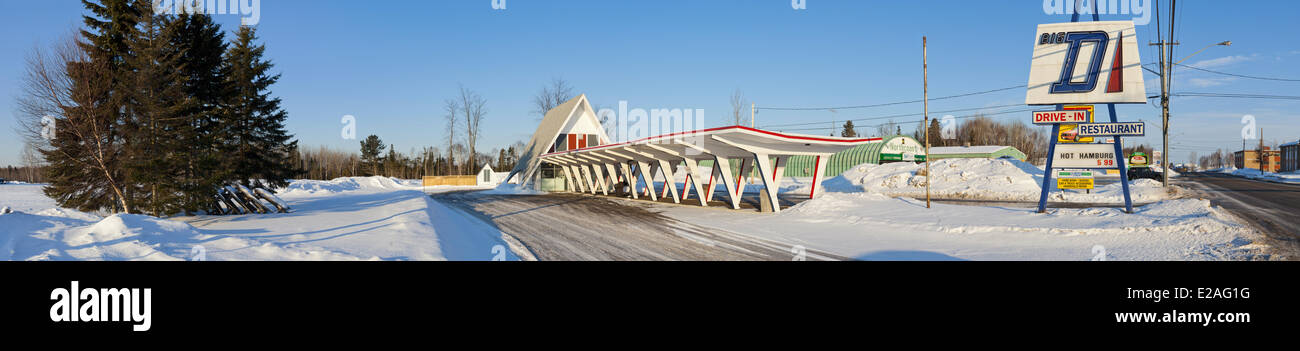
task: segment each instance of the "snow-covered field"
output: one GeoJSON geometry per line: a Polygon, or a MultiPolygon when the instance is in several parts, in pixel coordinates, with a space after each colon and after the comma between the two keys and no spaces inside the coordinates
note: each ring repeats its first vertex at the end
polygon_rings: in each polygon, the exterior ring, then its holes
{"type": "MultiPolygon", "coordinates": [[[[894,163],[882,165],[859,165],[823,183],[827,193],[817,199],[805,201],[778,214],[766,215],[720,210],[701,210],[678,206],[656,206],[674,218],[786,242],[792,242],[854,258],[872,260],[1078,260],[1101,258],[1117,260],[1213,260],[1260,259],[1265,246],[1253,244],[1259,234],[1207,200],[1178,197],[1185,192],[1176,186],[1167,192],[1157,181],[1143,179],[1131,182],[1133,201],[1153,203],[1135,208],[1135,214],[1124,214],[1121,208],[1053,209],[1042,215],[1028,208],[935,204],[927,210],[924,202],[910,198],[925,196],[923,165],[894,163]]],[[[1038,200],[1043,169],[1022,162],[997,159],[949,159],[936,161],[932,166],[932,194],[935,198],[1021,201],[1038,200]]],[[[1053,191],[1048,198],[1057,202],[1122,203],[1120,183],[1101,186],[1091,193],[1053,191]]],[[[795,179],[784,182],[782,191],[808,193],[808,180],[795,179]]]]}
{"type": "MultiPolygon", "coordinates": [[[[41,193],[41,185],[0,185],[0,207],[7,206],[17,212],[0,215],[0,260],[186,260],[201,255],[210,260],[463,260],[518,259],[496,229],[426,197],[418,182],[376,177],[363,178],[342,178],[329,181],[297,180],[278,195],[293,207],[292,213],[236,216],[202,216],[162,219],[138,215],[112,215],[107,217],[60,208],[41,193]]],[[[457,190],[465,187],[437,187],[431,191],[457,190]]]]}
{"type": "Polygon", "coordinates": [[[807,201],[776,214],[759,214],[713,209],[702,210],[678,206],[659,205],[665,214],[678,219],[784,242],[799,243],[805,246],[863,260],[1090,260],[1102,255],[1107,260],[1228,260],[1257,258],[1264,247],[1252,244],[1257,234],[1205,200],[1195,199],[1170,200],[1135,208],[1135,214],[1125,214],[1119,208],[1050,209],[1044,214],[1034,213],[1034,209],[936,204],[926,210],[924,201],[867,193],[828,192],[819,198],[807,201]]]}

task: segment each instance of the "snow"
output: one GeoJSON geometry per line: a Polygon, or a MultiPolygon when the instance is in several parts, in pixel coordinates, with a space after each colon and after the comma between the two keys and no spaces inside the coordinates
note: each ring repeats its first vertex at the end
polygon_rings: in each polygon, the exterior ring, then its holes
{"type": "MultiPolygon", "coordinates": [[[[1041,191],[1043,169],[1025,162],[1009,159],[958,158],[937,160],[930,165],[930,193],[933,198],[999,201],[1038,201],[1041,191]]],[[[852,167],[840,175],[826,180],[822,185],[828,192],[864,192],[891,196],[924,197],[926,193],[925,164],[899,162],[878,165],[874,164],[865,164],[852,167]]],[[[1100,186],[1089,193],[1074,190],[1062,191],[1055,189],[1055,178],[1052,180],[1049,202],[1123,203],[1122,186],[1119,182],[1100,186]]],[[[1170,191],[1160,186],[1158,182],[1146,178],[1130,182],[1132,201],[1141,203],[1158,201],[1171,198],[1170,191]]],[[[802,186],[791,188],[788,192],[807,193],[811,186],[806,183],[802,186]]]]}
{"type": "MultiPolygon", "coordinates": [[[[458,210],[443,206],[426,196],[418,180],[403,180],[380,177],[351,177],[327,181],[295,180],[278,195],[294,210],[290,213],[230,216],[198,216],[163,219],[148,216],[120,214],[107,217],[61,208],[41,193],[42,185],[0,185],[0,206],[13,207],[14,213],[0,215],[0,260],[183,260],[195,258],[200,252],[208,260],[458,260],[521,259],[513,253],[518,243],[509,243],[499,230],[458,210]]],[[[434,192],[462,190],[474,187],[437,187],[434,192]]]]}
{"type": "Polygon", "coordinates": [[[1300,171],[1284,172],[1278,173],[1268,172],[1264,172],[1258,169],[1244,168],[1246,169],[1238,169],[1233,167],[1210,170],[1209,172],[1229,174],[1240,177],[1251,179],[1270,181],[1285,183],[1300,184],[1300,171]]]}
{"type": "Polygon", "coordinates": [[[1126,214],[1117,208],[1051,209],[1045,214],[1037,214],[1032,209],[935,204],[927,210],[923,201],[907,198],[894,198],[878,193],[826,193],[817,199],[806,201],[776,214],[760,214],[748,212],[691,209],[680,206],[658,206],[671,217],[781,242],[793,243],[862,260],[1090,260],[1098,256],[1093,247],[1100,245],[1106,260],[1222,260],[1255,258],[1263,247],[1251,242],[1257,234],[1205,200],[1195,199],[1168,200],[1134,209],[1136,214],[1126,214]]]}
{"type": "Polygon", "coordinates": [[[982,145],[978,146],[969,146],[935,147],[931,147],[928,154],[941,155],[979,154],[993,153],[1007,148],[1010,146],[982,145]]]}

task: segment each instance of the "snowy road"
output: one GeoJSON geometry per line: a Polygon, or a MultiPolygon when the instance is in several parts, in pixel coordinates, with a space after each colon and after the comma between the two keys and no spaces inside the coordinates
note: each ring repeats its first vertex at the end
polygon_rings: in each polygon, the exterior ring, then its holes
{"type": "Polygon", "coordinates": [[[432,195],[436,201],[461,208],[496,226],[503,232],[522,242],[540,260],[791,260],[802,253],[809,260],[843,260],[847,258],[792,245],[683,222],[615,199],[576,194],[504,195],[465,191],[432,195]]]}
{"type": "Polygon", "coordinates": [[[1210,196],[1213,203],[1227,209],[1239,217],[1250,222],[1267,236],[1277,249],[1286,249],[1289,257],[1300,257],[1300,215],[1300,185],[1294,185],[1252,180],[1228,175],[1212,173],[1189,173],[1182,176],[1182,184],[1210,196]]]}

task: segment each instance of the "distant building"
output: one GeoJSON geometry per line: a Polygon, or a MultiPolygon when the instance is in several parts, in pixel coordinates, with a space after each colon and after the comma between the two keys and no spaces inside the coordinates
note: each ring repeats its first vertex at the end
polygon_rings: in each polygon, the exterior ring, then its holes
{"type": "Polygon", "coordinates": [[[1280,172],[1292,172],[1300,170],[1300,164],[1298,164],[1298,160],[1300,160],[1300,142],[1293,141],[1280,146],[1281,152],[1281,161],[1280,172]]]}
{"type": "Polygon", "coordinates": [[[1267,172],[1279,172],[1281,169],[1281,152],[1278,150],[1271,150],[1266,146],[1259,150],[1243,150],[1234,152],[1234,157],[1235,167],[1239,169],[1260,169],[1267,172]],[[1263,155],[1263,167],[1261,168],[1261,152],[1263,155]]]}
{"type": "Polygon", "coordinates": [[[501,183],[510,172],[495,172],[490,165],[484,165],[477,175],[476,181],[477,185],[497,185],[501,183]]]}
{"type": "Polygon", "coordinates": [[[1024,153],[1014,147],[1008,146],[985,145],[983,146],[964,146],[942,147],[931,147],[929,154],[930,159],[937,160],[955,158],[986,158],[990,159],[1001,158],[1012,158],[1018,160],[1025,161],[1027,157],[1024,153]]]}

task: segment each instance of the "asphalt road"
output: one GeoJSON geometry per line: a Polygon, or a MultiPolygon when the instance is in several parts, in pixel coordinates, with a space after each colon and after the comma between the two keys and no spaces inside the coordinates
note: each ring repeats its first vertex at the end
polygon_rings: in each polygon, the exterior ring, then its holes
{"type": "Polygon", "coordinates": [[[1300,216],[1300,185],[1294,185],[1252,180],[1223,174],[1205,173],[1185,173],[1178,179],[1182,185],[1207,195],[1213,204],[1223,207],[1251,224],[1266,235],[1272,245],[1280,251],[1277,253],[1292,259],[1300,258],[1300,216]]]}
{"type": "Polygon", "coordinates": [[[827,253],[676,220],[648,210],[644,207],[598,196],[563,193],[532,196],[497,195],[474,191],[433,194],[435,200],[460,209],[494,225],[523,244],[540,260],[684,260],[688,261],[753,260],[769,260],[790,261],[802,250],[807,260],[847,260],[847,258],[827,253]]]}

